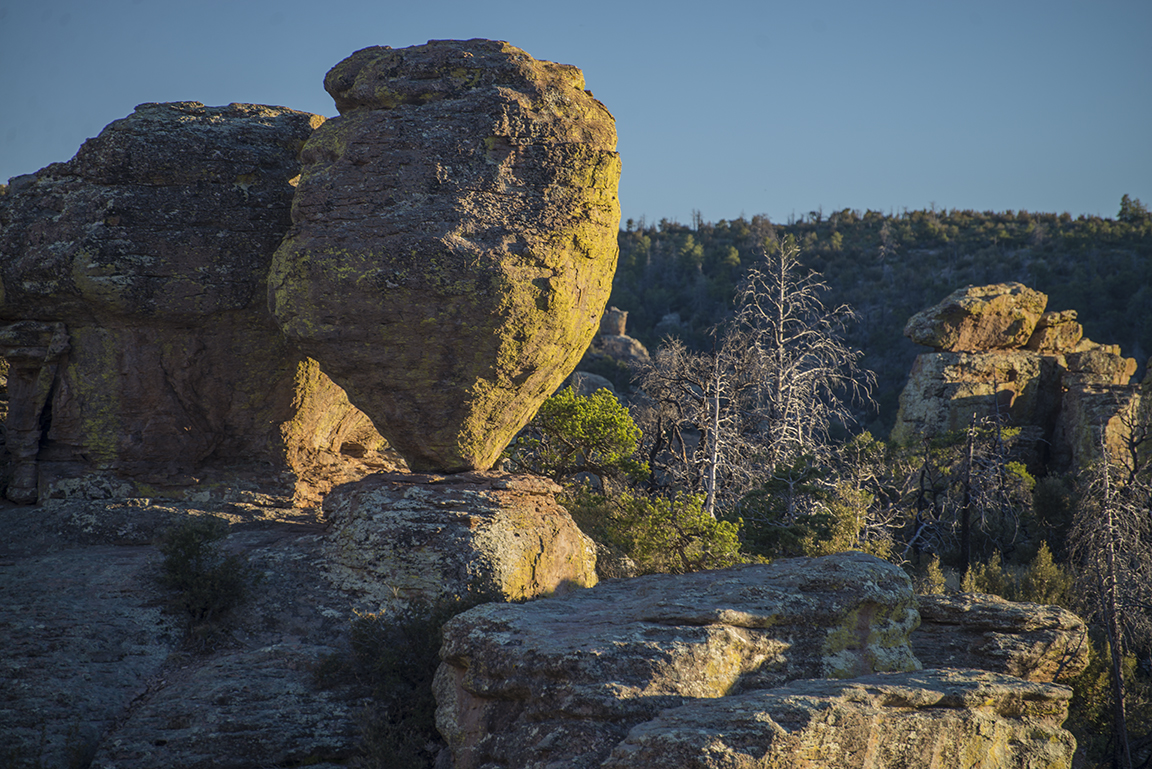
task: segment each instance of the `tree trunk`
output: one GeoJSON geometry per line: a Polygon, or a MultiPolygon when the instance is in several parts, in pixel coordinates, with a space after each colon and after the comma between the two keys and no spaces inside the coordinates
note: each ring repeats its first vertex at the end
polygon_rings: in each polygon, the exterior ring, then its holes
{"type": "Polygon", "coordinates": [[[1116,576],[1115,561],[1116,525],[1114,515],[1115,502],[1110,477],[1110,469],[1106,466],[1104,470],[1105,561],[1105,581],[1103,595],[1106,622],[1110,643],[1113,678],[1112,683],[1118,762],[1126,769],[1133,767],[1126,723],[1125,702],[1118,600],[1119,591],[1116,576]]]}

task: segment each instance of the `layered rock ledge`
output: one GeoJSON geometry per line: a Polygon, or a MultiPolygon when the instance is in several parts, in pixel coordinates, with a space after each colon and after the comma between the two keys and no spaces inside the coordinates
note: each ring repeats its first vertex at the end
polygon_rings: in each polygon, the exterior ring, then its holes
{"type": "Polygon", "coordinates": [[[563,597],[521,605],[488,604],[461,614],[445,626],[441,668],[437,674],[438,726],[453,752],[456,769],[472,769],[488,765],[526,767],[558,762],[573,768],[599,766],[632,726],[650,719],[660,711],[699,698],[723,697],[737,692],[774,687],[799,678],[850,677],[881,671],[905,671],[919,668],[907,641],[918,620],[909,579],[900,569],[868,555],[851,553],[815,559],[799,559],[681,576],[658,575],[608,583],[563,597]]]}
{"type": "Polygon", "coordinates": [[[1063,769],[1070,767],[1076,740],[1062,728],[1072,692],[1064,686],[1023,682],[1001,674],[972,670],[926,670],[918,672],[882,674],[845,681],[796,681],[776,689],[696,702],[664,712],[649,722],[636,726],[600,766],[604,769],[681,769],[688,766],[697,769],[798,769],[815,766],[842,769],[923,769],[927,767],[1017,767],[1063,769]]]}

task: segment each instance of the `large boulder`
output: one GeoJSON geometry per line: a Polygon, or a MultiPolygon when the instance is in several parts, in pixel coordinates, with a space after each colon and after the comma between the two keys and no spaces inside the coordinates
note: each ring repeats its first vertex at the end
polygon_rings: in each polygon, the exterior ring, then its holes
{"type": "Polygon", "coordinates": [[[1068,683],[1086,667],[1089,661],[1089,648],[1086,625],[1079,617],[1059,607],[1007,601],[996,596],[970,593],[949,595],[927,595],[919,597],[920,626],[912,636],[911,644],[916,656],[926,668],[971,668],[1002,673],[1031,681],[1068,683]]]}
{"type": "Polygon", "coordinates": [[[16,179],[0,204],[0,325],[0,354],[12,361],[9,449],[17,463],[8,498],[25,503],[85,486],[79,479],[102,473],[128,480],[143,497],[205,489],[227,477],[245,476],[250,485],[290,496],[304,486],[320,450],[335,458],[347,439],[375,450],[384,444],[370,424],[306,359],[289,347],[266,309],[266,279],[272,255],[287,229],[300,149],[323,117],[284,108],[242,104],[211,108],[195,102],[144,104],[85,143],[73,159],[16,179]]]}
{"type": "Polygon", "coordinates": [[[446,625],[435,687],[438,703],[437,722],[453,753],[456,769],[496,765],[511,767],[543,766],[553,762],[573,768],[598,766],[634,725],[694,699],[723,697],[742,691],[775,687],[793,679],[821,677],[845,678],[879,672],[918,669],[907,640],[918,620],[909,579],[899,568],[859,552],[814,559],[798,559],[681,576],[659,575],[603,583],[595,588],[524,605],[488,604],[461,614],[446,625]]]}
{"type": "Polygon", "coordinates": [[[904,334],[916,343],[934,348],[939,351],[976,351],[1017,348],[1027,344],[1042,316],[1047,302],[1047,295],[1017,283],[1005,283],[978,287],[971,286],[955,291],[938,304],[913,316],[906,325],[904,334]]]}
{"type": "Polygon", "coordinates": [[[847,681],[797,681],[777,689],[691,703],[665,712],[647,723],[636,726],[601,765],[605,769],[680,769],[687,766],[696,769],[798,769],[817,766],[841,769],[921,769],[925,767],[1013,767],[1069,769],[1076,746],[1073,736],[1062,728],[1072,692],[1063,686],[1031,683],[999,674],[970,670],[926,670],[919,672],[874,675],[847,681]]]}
{"type": "Polygon", "coordinates": [[[433,605],[458,598],[520,600],[597,584],[595,544],[582,533],[554,497],[560,488],[545,478],[494,473],[470,473],[441,476],[377,474],[336,488],[323,502],[330,529],[326,544],[329,578],[360,601],[367,610],[378,611],[382,606],[397,610],[410,603],[433,605]]]}
{"type": "Polygon", "coordinates": [[[293,205],[293,227],[274,257],[268,299],[281,329],[347,392],[416,471],[453,472],[487,468],[575,365],[592,338],[610,291],[617,253],[619,161],[613,117],[584,87],[583,75],[575,67],[537,60],[505,42],[440,40],[402,50],[374,46],[357,52],[330,70],[324,82],[342,115],[322,125],[303,148],[304,168],[293,205]]]}

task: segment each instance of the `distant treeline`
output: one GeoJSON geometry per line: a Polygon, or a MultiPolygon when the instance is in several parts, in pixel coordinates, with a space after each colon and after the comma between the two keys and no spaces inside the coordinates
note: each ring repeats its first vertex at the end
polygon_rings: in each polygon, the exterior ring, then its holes
{"type": "Polygon", "coordinates": [[[691,226],[664,219],[655,225],[629,219],[619,235],[620,257],[610,303],[629,312],[628,333],[654,350],[663,336],[674,335],[699,350],[710,344],[709,330],[730,314],[736,287],[764,242],[792,239],[802,247],[802,263],[821,274],[830,289],[825,305],[849,304],[858,314],[858,322],[848,330],[848,342],[865,352],[864,364],[876,373],[878,413],[860,415],[862,423],[883,438],[895,419],[898,396],[919,348],[901,335],[906,319],[963,286],[1018,281],[1049,295],[1049,310],[1075,309],[1088,337],[1098,342],[1121,345],[1123,355],[1138,359],[1140,376],[1152,348],[1152,217],[1141,202],[1124,195],[1116,219],[1020,211],[920,210],[889,214],[868,210],[814,211],[787,224],[773,224],[764,215],[709,223],[695,215],[691,226]]]}

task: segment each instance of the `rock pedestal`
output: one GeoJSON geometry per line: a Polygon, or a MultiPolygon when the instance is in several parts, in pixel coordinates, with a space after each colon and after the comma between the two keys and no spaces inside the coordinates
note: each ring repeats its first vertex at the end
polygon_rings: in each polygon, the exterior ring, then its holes
{"type": "Polygon", "coordinates": [[[520,600],[596,584],[595,544],[582,533],[554,498],[560,487],[544,478],[493,473],[469,473],[450,476],[402,475],[375,475],[337,488],[325,498],[324,510],[331,526],[326,543],[330,578],[348,593],[359,595],[365,608],[375,612],[386,606],[398,610],[411,601],[433,605],[451,599],[520,600]]]}
{"type": "Polygon", "coordinates": [[[959,289],[938,305],[914,316],[905,327],[905,336],[936,351],[918,355],[900,400],[900,410],[890,438],[903,444],[966,429],[973,419],[999,418],[1003,424],[1036,430],[1033,453],[1046,456],[1048,469],[1061,472],[1083,467],[1099,457],[1102,439],[1114,457],[1124,449],[1125,426],[1141,408],[1138,388],[1130,384],[1137,362],[1120,354],[1119,346],[1098,344],[1084,337],[1074,311],[1044,312],[1048,296],[1016,283],[959,289]]]}
{"type": "Polygon", "coordinates": [[[360,50],[330,70],[324,84],[342,114],[321,126],[303,149],[304,168],[293,206],[293,226],[274,258],[269,286],[269,303],[284,333],[323,367],[416,471],[454,472],[486,469],[572,369],[591,340],[610,291],[617,255],[619,161],[613,117],[585,88],[577,68],[538,60],[505,42],[441,40],[406,49],[376,47],[360,50]]]}

